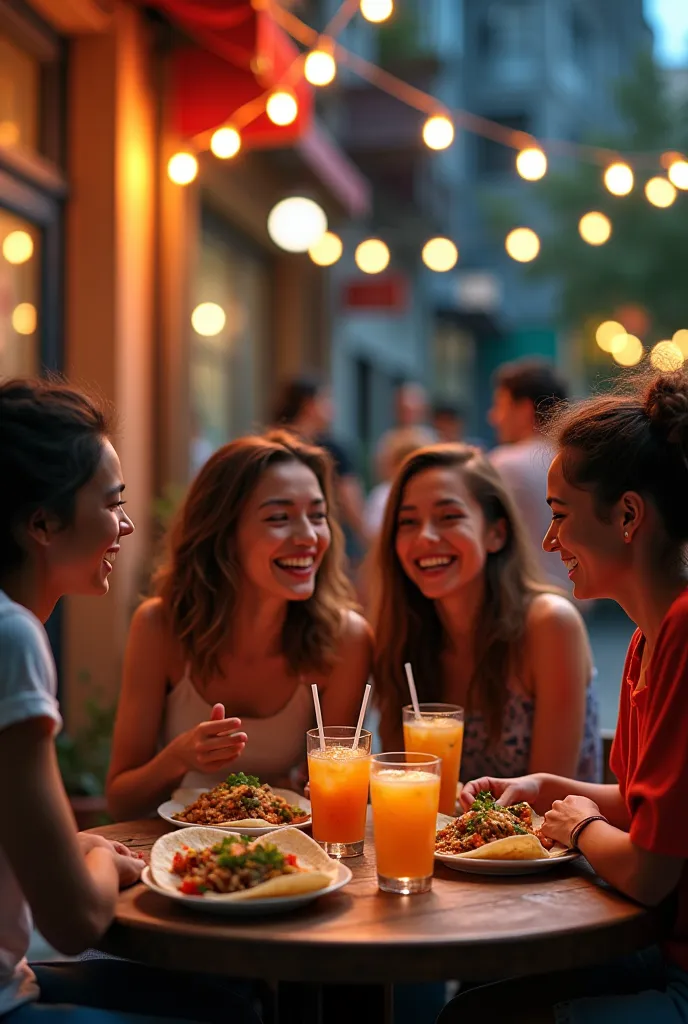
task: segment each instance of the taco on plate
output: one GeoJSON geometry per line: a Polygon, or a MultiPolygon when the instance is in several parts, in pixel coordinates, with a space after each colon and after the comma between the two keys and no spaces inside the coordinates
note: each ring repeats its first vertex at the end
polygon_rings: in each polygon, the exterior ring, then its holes
{"type": "Polygon", "coordinates": [[[169,833],[158,839],[152,848],[150,866],[154,880],[161,887],[187,895],[234,901],[289,896],[325,888],[333,882],[337,874],[337,866],[314,841],[297,829],[290,829],[253,839],[234,833],[222,833],[214,829],[200,827],[169,833]]]}
{"type": "Polygon", "coordinates": [[[267,783],[261,784],[257,777],[240,773],[229,775],[226,780],[200,796],[181,811],[173,815],[174,819],[185,823],[211,826],[232,825],[239,829],[264,824],[276,826],[303,824],[310,818],[309,812],[301,807],[289,804],[284,797],[274,792],[267,783]]]}
{"type": "Polygon", "coordinates": [[[566,848],[542,835],[540,830],[544,819],[535,813],[528,803],[524,802],[507,807],[497,805],[491,793],[484,791],[479,793],[470,810],[454,820],[441,815],[442,827],[437,831],[435,851],[439,855],[489,859],[530,860],[560,856],[567,852],[566,848]]]}

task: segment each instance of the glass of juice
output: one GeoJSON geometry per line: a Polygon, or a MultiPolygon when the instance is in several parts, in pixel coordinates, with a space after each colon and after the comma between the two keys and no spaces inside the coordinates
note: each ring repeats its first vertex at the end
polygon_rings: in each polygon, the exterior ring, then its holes
{"type": "Polygon", "coordinates": [[[439,809],[441,813],[454,816],[456,812],[457,789],[462,751],[464,731],[464,710],[460,706],[440,703],[420,703],[420,718],[416,718],[413,707],[407,706],[403,708],[403,720],[404,744],[407,751],[423,751],[441,758],[441,783],[439,809]]]}
{"type": "Polygon", "coordinates": [[[307,748],[313,837],[332,858],[357,857],[363,853],[369,785],[372,735],[368,730],[361,730],[357,748],[353,749],[356,729],[348,726],[332,726],[324,728],[325,748],[321,750],[319,730],[314,729],[307,731],[307,748]]]}
{"type": "Polygon", "coordinates": [[[441,760],[426,753],[407,752],[378,754],[372,757],[370,785],[379,889],[398,894],[415,894],[429,891],[431,887],[434,859],[436,828],[440,789],[441,760]]]}

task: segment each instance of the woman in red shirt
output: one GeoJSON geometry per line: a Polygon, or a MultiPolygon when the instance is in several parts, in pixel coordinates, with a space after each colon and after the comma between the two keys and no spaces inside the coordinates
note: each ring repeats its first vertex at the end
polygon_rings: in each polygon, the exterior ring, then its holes
{"type": "Polygon", "coordinates": [[[553,519],[542,546],[563,558],[578,599],[609,598],[620,604],[638,627],[629,647],[622,685],[618,724],[610,764],[619,784],[589,784],[541,773],[517,779],[479,779],[463,787],[462,802],[467,809],[480,789],[490,789],[504,805],[526,799],[545,816],[544,833],[562,843],[579,848],[600,877],[630,898],[652,907],[673,896],[677,904],[674,922],[668,941],[622,962],[593,969],[547,976],[534,983],[509,983],[471,991],[447,1006],[438,1021],[468,1020],[473,1009],[490,1021],[503,1011],[511,1022],[529,1021],[580,1024],[650,1021],[654,1024],[688,1022],[688,828],[684,811],[688,782],[688,569],[685,553],[688,539],[688,374],[683,370],[669,374],[636,375],[634,386],[569,407],[556,420],[551,430],[557,451],[548,475],[548,499],[553,519]]]}

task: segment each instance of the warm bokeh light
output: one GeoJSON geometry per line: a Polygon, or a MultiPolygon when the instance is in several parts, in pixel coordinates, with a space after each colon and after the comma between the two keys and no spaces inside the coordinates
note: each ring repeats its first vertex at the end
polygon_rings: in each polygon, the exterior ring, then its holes
{"type": "Polygon", "coordinates": [[[18,265],[25,263],[32,257],[34,250],[34,245],[33,240],[27,232],[22,230],[16,230],[9,233],[2,242],[2,254],[9,264],[18,265]]]}
{"type": "Polygon", "coordinates": [[[609,353],[616,351],[620,351],[624,346],[626,341],[626,332],[624,326],[620,323],[616,321],[606,321],[598,326],[595,337],[597,344],[602,351],[609,353]]]}
{"type": "Polygon", "coordinates": [[[35,332],[37,324],[37,311],[35,306],[31,303],[25,302],[16,306],[12,313],[11,320],[12,326],[16,333],[23,335],[30,335],[35,332]]]}
{"type": "Polygon", "coordinates": [[[171,181],[179,185],[188,185],[197,177],[198,171],[198,162],[196,158],[193,154],[186,152],[179,152],[172,156],[168,163],[168,175],[171,181]]]}
{"type": "Polygon", "coordinates": [[[341,238],[333,232],[326,231],[318,241],[308,249],[308,253],[311,259],[315,264],[325,267],[331,266],[339,260],[343,251],[343,244],[341,238]]]}
{"type": "Polygon", "coordinates": [[[680,329],[675,332],[672,338],[673,343],[676,344],[682,353],[684,359],[688,359],[688,329],[680,329]]]}
{"type": "Polygon", "coordinates": [[[670,181],[677,189],[684,190],[688,190],[688,162],[684,159],[679,159],[672,162],[668,169],[668,177],[670,181]]]}
{"type": "Polygon", "coordinates": [[[677,193],[676,189],[672,183],[666,179],[661,177],[654,177],[646,182],[644,190],[646,197],[651,204],[659,208],[666,208],[672,205],[677,197],[677,193]]]}
{"type": "Polygon", "coordinates": [[[386,244],[381,239],[371,238],[360,243],[357,247],[355,253],[355,261],[360,270],[368,274],[376,274],[385,270],[389,264],[390,260],[390,253],[386,244]]]}
{"type": "Polygon", "coordinates": [[[617,196],[623,196],[627,195],[632,191],[634,184],[634,177],[633,172],[630,166],[621,162],[617,162],[610,165],[604,172],[604,183],[609,192],[617,196]]]}
{"type": "Polygon", "coordinates": [[[18,144],[20,136],[19,126],[14,122],[6,120],[0,122],[0,146],[12,147],[18,144]]]}
{"type": "Polygon", "coordinates": [[[642,343],[639,338],[631,334],[625,334],[625,344],[618,350],[612,352],[613,358],[618,364],[625,367],[629,367],[637,365],[643,357],[644,353],[644,349],[642,343]]]}
{"type": "Polygon", "coordinates": [[[423,127],[422,135],[425,143],[429,148],[437,151],[445,149],[451,145],[454,139],[454,126],[450,119],[444,115],[433,115],[427,119],[423,127]]]}
{"type": "Polygon", "coordinates": [[[529,147],[520,151],[516,158],[516,168],[519,175],[526,180],[533,181],[540,180],[545,174],[547,170],[547,158],[544,152],[540,149],[536,147],[529,147]]]}
{"type": "Polygon", "coordinates": [[[665,340],[657,343],[652,349],[650,355],[650,361],[653,367],[663,372],[669,372],[677,370],[683,366],[684,360],[684,356],[680,346],[673,341],[665,340]]]}
{"type": "Polygon", "coordinates": [[[425,265],[431,270],[437,272],[446,272],[454,268],[459,256],[457,247],[450,239],[443,237],[436,237],[429,240],[424,246],[422,252],[422,258],[425,265]]]}
{"type": "Polygon", "coordinates": [[[218,304],[211,302],[205,302],[196,306],[191,315],[191,322],[193,327],[197,334],[206,337],[212,337],[221,333],[225,326],[226,322],[226,315],[224,309],[218,304]]]}
{"type": "Polygon", "coordinates": [[[506,250],[510,257],[519,262],[529,262],[535,259],[539,253],[540,249],[540,242],[539,238],[535,232],[528,228],[517,228],[508,233],[505,243],[506,250]]]}
{"type": "Polygon", "coordinates": [[[298,104],[295,95],[291,92],[284,89],[276,89],[268,99],[266,105],[266,113],[270,120],[277,126],[286,126],[294,122],[298,114],[298,104]]]}
{"type": "Polygon", "coordinates": [[[327,230],[327,218],[325,212],[314,200],[305,197],[291,196],[277,203],[270,212],[267,223],[268,232],[273,242],[285,251],[295,253],[305,253],[318,242],[327,230]]]}
{"type": "Polygon", "coordinates": [[[317,49],[309,53],[304,64],[304,76],[309,83],[314,86],[325,86],[331,83],[335,79],[337,67],[333,54],[325,50],[317,49]]]}
{"type": "Polygon", "coordinates": [[[579,222],[579,232],[583,240],[590,245],[598,246],[607,242],[611,235],[612,231],[611,223],[608,217],[600,212],[593,211],[584,215],[579,222]]]}
{"type": "Polygon", "coordinates": [[[379,23],[388,19],[394,11],[394,5],[393,0],[360,0],[360,11],[364,18],[373,23],[379,23]]]}
{"type": "Polygon", "coordinates": [[[230,159],[237,155],[241,148],[241,137],[238,131],[231,127],[222,127],[215,131],[211,137],[210,148],[214,155],[220,159],[230,159]]]}

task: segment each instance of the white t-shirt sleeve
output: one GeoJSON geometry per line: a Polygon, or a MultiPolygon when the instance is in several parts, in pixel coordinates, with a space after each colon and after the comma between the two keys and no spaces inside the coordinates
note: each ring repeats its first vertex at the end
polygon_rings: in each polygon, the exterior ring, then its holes
{"type": "Polygon", "coordinates": [[[55,666],[46,633],[42,625],[30,612],[17,606],[0,615],[0,730],[33,718],[47,717],[53,720],[56,732],[61,728],[62,722],[56,697],[57,683],[55,666]]]}

